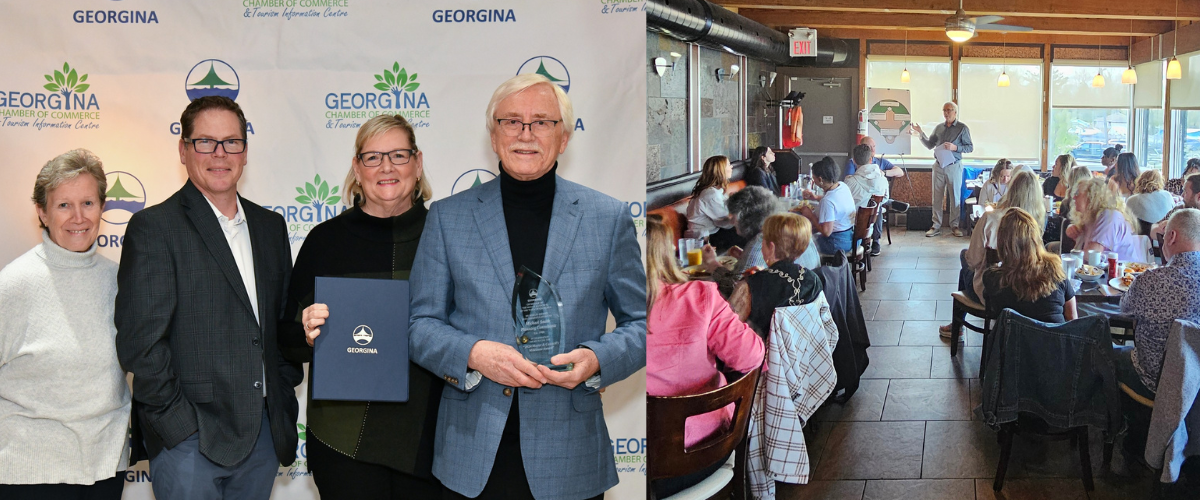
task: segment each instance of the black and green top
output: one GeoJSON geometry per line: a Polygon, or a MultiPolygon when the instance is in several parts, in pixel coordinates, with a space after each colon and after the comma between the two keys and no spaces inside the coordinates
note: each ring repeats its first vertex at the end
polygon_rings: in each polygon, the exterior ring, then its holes
{"type": "MultiPolygon", "coordinates": [[[[428,212],[422,202],[400,215],[388,218],[372,217],[356,206],[316,226],[305,239],[292,272],[286,312],[279,328],[282,349],[287,358],[297,362],[312,362],[312,348],[305,342],[301,319],[303,309],[313,303],[315,276],[352,277],[407,280],[409,275],[428,212]]],[[[433,444],[442,380],[414,363],[410,363],[409,402],[403,403],[312,400],[310,379],[307,408],[307,439],[316,439],[330,448],[356,460],[381,465],[419,477],[432,478],[433,444]]],[[[310,367],[310,373],[321,367],[310,367]]]]}

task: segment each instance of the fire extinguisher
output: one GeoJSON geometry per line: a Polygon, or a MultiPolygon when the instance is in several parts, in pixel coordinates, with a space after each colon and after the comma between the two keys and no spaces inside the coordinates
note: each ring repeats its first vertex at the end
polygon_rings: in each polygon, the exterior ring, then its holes
{"type": "Polygon", "coordinates": [[[868,129],[867,118],[868,114],[866,109],[861,109],[858,113],[857,133],[856,144],[860,143],[868,134],[868,129]]]}

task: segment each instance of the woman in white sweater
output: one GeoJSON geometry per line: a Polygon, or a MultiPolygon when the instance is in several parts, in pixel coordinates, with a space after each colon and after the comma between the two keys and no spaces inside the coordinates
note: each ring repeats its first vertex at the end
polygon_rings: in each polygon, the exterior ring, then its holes
{"type": "Polygon", "coordinates": [[[43,229],[42,242],[0,270],[0,499],[13,500],[56,498],[114,500],[121,498],[128,452],[127,439],[131,396],[115,350],[114,304],[118,264],[96,253],[96,243],[107,185],[100,160],[87,150],[75,149],[48,162],[38,174],[32,198],[43,229]]]}
{"type": "Polygon", "coordinates": [[[1166,216],[1175,206],[1175,201],[1170,192],[1165,190],[1165,182],[1160,171],[1151,169],[1141,172],[1134,183],[1134,193],[1126,202],[1127,207],[1132,215],[1143,222],[1152,224],[1163,220],[1166,216]]]}
{"type": "Polygon", "coordinates": [[[716,235],[715,241],[709,241],[715,247],[724,249],[734,245],[744,244],[745,238],[740,238],[732,231],[735,221],[726,207],[726,191],[732,172],[731,164],[726,156],[712,156],[705,161],[686,210],[688,224],[684,234],[685,238],[709,238],[716,235]]]}

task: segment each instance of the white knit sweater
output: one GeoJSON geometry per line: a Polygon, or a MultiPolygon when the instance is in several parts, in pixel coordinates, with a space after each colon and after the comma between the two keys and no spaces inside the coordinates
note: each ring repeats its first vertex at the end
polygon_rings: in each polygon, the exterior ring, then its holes
{"type": "Polygon", "coordinates": [[[130,392],[115,351],[114,301],[117,288],[117,263],[97,254],[95,245],[84,253],[72,252],[54,244],[43,231],[43,242],[0,270],[0,484],[44,484],[48,483],[89,484],[112,477],[124,469],[128,454],[127,437],[130,409],[130,392]]]}

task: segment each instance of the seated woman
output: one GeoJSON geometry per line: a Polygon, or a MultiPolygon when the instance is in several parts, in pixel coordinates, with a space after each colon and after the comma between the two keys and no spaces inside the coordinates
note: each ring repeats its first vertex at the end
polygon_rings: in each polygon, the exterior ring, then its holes
{"type": "Polygon", "coordinates": [[[1173,196],[1164,189],[1164,183],[1162,175],[1158,170],[1148,170],[1141,173],[1135,181],[1134,193],[1126,202],[1129,211],[1136,219],[1152,224],[1163,220],[1175,204],[1173,196]]]}
{"type": "Polygon", "coordinates": [[[1044,250],[1041,237],[1042,229],[1035,216],[1019,208],[1011,208],[1004,213],[999,222],[997,252],[1002,265],[990,268],[984,274],[984,295],[989,313],[996,314],[1006,308],[1010,308],[1029,318],[1049,323],[1060,323],[1075,319],[1077,314],[1073,288],[1063,271],[1060,258],[1044,250]]]}
{"type": "Polygon", "coordinates": [[[1117,191],[1124,201],[1134,193],[1134,185],[1141,172],[1136,157],[1133,153],[1120,153],[1117,158],[1114,169],[1108,179],[1109,187],[1117,191]]]}
{"type": "MultiPolygon", "coordinates": [[[[647,330],[646,389],[649,396],[673,396],[701,394],[726,385],[726,380],[717,367],[718,362],[731,371],[747,372],[764,363],[764,342],[730,308],[713,283],[700,281],[688,282],[676,264],[672,244],[674,237],[658,215],[647,217],[647,291],[648,305],[647,330]]],[[[683,430],[685,447],[690,447],[730,424],[735,407],[731,406],[687,419],[683,430]]],[[[655,482],[653,486],[658,498],[665,498],[701,481],[727,461],[723,459],[702,470],[685,476],[655,482]]]]}
{"type": "Polygon", "coordinates": [[[1200,158],[1192,158],[1187,161],[1183,174],[1178,179],[1170,179],[1166,181],[1165,189],[1172,194],[1176,196],[1182,196],[1184,189],[1184,183],[1188,176],[1193,174],[1200,173],[1200,158]]]}
{"type": "Polygon", "coordinates": [[[1052,169],[1052,175],[1043,184],[1043,196],[1053,196],[1056,201],[1061,201],[1066,195],[1066,190],[1068,185],[1065,181],[1065,177],[1077,166],[1075,158],[1070,154],[1064,154],[1058,156],[1052,169]]]}
{"type": "Polygon", "coordinates": [[[720,249],[726,249],[736,245],[745,244],[745,240],[739,237],[733,229],[734,220],[726,207],[726,196],[725,191],[733,171],[727,156],[712,156],[705,161],[701,174],[693,190],[686,212],[688,227],[684,234],[685,238],[708,238],[712,245],[720,249]]]}
{"type": "Polygon", "coordinates": [[[813,228],[817,249],[820,254],[831,255],[840,250],[848,254],[852,251],[853,245],[852,239],[856,213],[856,206],[849,188],[843,183],[837,180],[839,173],[836,162],[831,157],[825,157],[812,166],[812,176],[814,184],[825,192],[819,196],[808,190],[803,191],[804,199],[819,200],[817,213],[805,205],[799,212],[809,220],[813,228]]]}
{"type": "Polygon", "coordinates": [[[1067,174],[1064,193],[1062,202],[1060,206],[1059,215],[1065,219],[1069,219],[1072,206],[1072,200],[1076,188],[1080,182],[1095,177],[1089,168],[1082,166],[1077,166],[1069,170],[1067,174]]]}
{"type": "Polygon", "coordinates": [[[1093,250],[1117,252],[1120,260],[1141,262],[1145,260],[1137,235],[1135,223],[1131,216],[1126,212],[1125,205],[1120,196],[1106,185],[1103,179],[1093,178],[1082,181],[1075,189],[1072,212],[1072,224],[1065,229],[1065,235],[1076,241],[1075,249],[1084,251],[1093,250]]]}
{"type": "Polygon", "coordinates": [[[768,338],[772,315],[776,308],[810,303],[817,298],[823,289],[823,283],[816,273],[795,263],[795,259],[801,255],[809,245],[812,232],[808,220],[796,214],[783,213],[769,216],[763,225],[762,255],[769,267],[748,277],[737,285],[730,299],[733,310],[755,330],[764,339],[768,338]]]}
{"type": "MultiPolygon", "coordinates": [[[[1000,219],[1011,209],[1020,209],[1033,216],[1038,223],[1038,228],[1044,228],[1046,217],[1045,206],[1041,188],[1035,175],[1030,172],[1020,172],[1010,182],[1011,186],[1005,196],[993,210],[985,213],[976,225],[968,248],[960,253],[962,268],[960,273],[959,288],[969,299],[986,304],[984,293],[984,272],[990,264],[987,258],[988,250],[998,249],[998,232],[1000,219]]],[[[951,335],[951,324],[939,326],[939,333],[948,339],[951,335]]]]}
{"type": "Polygon", "coordinates": [[[738,235],[747,240],[746,248],[732,247],[726,254],[739,259],[732,270],[723,267],[718,261],[715,249],[710,245],[706,245],[703,250],[703,265],[712,275],[723,295],[727,296],[732,292],[734,284],[740,279],[746,270],[765,266],[761,253],[761,230],[763,222],[772,214],[783,211],[782,207],[777,198],[764,188],[756,186],[748,186],[731,195],[727,201],[727,207],[736,222],[735,227],[738,235]]]}
{"type": "Polygon", "coordinates": [[[774,152],[768,147],[762,146],[751,150],[750,157],[744,169],[743,176],[747,186],[757,186],[765,188],[775,195],[780,195],[780,187],[772,164],[775,159],[774,152]]]}
{"type": "Polygon", "coordinates": [[[979,205],[993,204],[998,203],[1003,196],[1007,192],[1013,173],[1013,165],[1011,161],[1001,158],[996,164],[992,170],[989,178],[983,185],[977,199],[979,205]]]}

